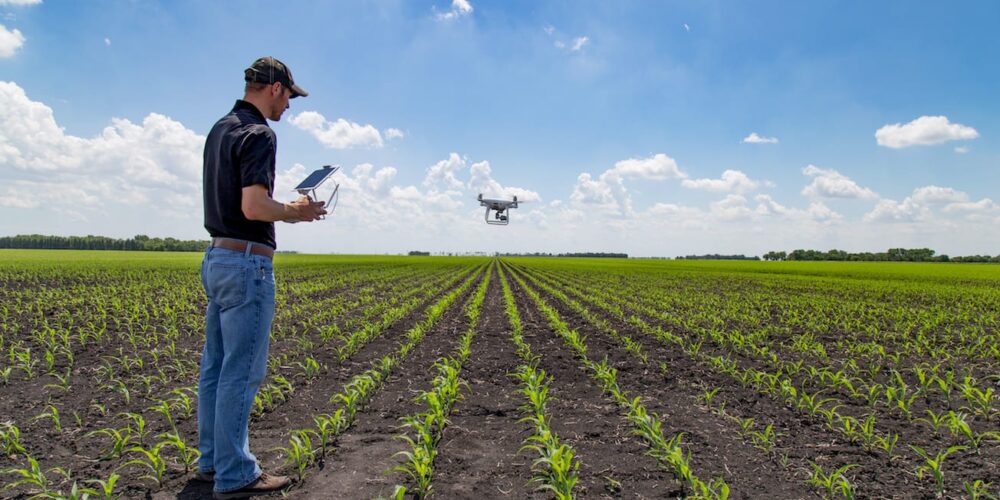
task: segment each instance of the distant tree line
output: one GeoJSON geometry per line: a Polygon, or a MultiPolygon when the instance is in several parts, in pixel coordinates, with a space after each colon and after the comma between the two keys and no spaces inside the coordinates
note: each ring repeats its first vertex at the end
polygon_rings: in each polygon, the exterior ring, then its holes
{"type": "Polygon", "coordinates": [[[597,258],[615,258],[628,259],[628,253],[587,252],[565,253],[556,254],[539,252],[531,253],[498,253],[495,255],[505,257],[574,257],[597,258]]]}
{"type": "Polygon", "coordinates": [[[407,254],[410,256],[429,256],[431,252],[425,251],[411,251],[407,254]]]}
{"type": "Polygon", "coordinates": [[[826,252],[815,250],[797,249],[787,253],[783,251],[771,251],[764,254],[762,259],[770,261],[868,261],[875,262],[963,262],[986,263],[1000,263],[1000,255],[994,256],[979,255],[951,257],[945,254],[937,255],[934,250],[927,248],[908,249],[902,248],[892,248],[884,252],[867,252],[853,253],[834,249],[826,252]]]}
{"type": "Polygon", "coordinates": [[[204,251],[209,244],[209,240],[180,240],[173,238],[151,238],[145,235],[140,235],[127,239],[118,239],[100,236],[61,236],[39,235],[35,234],[0,237],[0,248],[15,249],[62,249],[85,250],[123,250],[146,251],[204,251]]]}
{"type": "Polygon", "coordinates": [[[678,256],[676,260],[760,260],[760,257],[756,256],[746,256],[742,254],[734,255],[710,254],[698,255],[678,256]]]}

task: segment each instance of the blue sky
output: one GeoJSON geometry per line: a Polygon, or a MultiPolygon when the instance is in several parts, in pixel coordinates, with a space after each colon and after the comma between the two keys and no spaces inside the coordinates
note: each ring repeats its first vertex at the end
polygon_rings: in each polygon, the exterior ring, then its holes
{"type": "Polygon", "coordinates": [[[329,163],[342,165],[343,202],[329,221],[278,227],[279,247],[313,252],[486,251],[623,251],[640,256],[722,252],[755,254],[797,248],[880,250],[894,246],[928,246],[950,254],[999,253],[1000,117],[995,87],[1000,78],[1000,38],[993,33],[1000,11],[997,2],[530,2],[440,1],[302,2],[0,1],[0,200],[0,233],[151,235],[201,239],[200,156],[205,133],[242,93],[242,69],[262,54],[286,61],[310,96],[296,101],[278,124],[279,195],[309,170],[329,163]],[[530,199],[504,228],[485,226],[474,198],[478,190],[530,199]]]}

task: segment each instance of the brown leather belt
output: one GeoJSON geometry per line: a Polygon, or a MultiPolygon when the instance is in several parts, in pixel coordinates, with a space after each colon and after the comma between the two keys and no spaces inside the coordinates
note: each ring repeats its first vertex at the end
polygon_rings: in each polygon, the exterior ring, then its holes
{"type": "Polygon", "coordinates": [[[236,239],[221,237],[214,237],[211,241],[211,247],[218,247],[241,252],[245,252],[247,245],[251,245],[250,253],[266,257],[270,259],[273,258],[274,249],[262,244],[236,239]]]}

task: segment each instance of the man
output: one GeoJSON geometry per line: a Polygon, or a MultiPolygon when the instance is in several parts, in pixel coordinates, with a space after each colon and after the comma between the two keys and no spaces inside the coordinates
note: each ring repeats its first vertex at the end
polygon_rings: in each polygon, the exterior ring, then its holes
{"type": "Polygon", "coordinates": [[[200,369],[198,419],[200,460],[196,479],[214,482],[214,499],[243,498],[284,488],[292,482],[287,477],[263,473],[249,448],[248,421],[256,393],[266,373],[270,327],[275,307],[275,289],[272,258],[276,247],[274,221],[314,221],[326,212],[322,204],[303,196],[291,203],[280,203],[272,199],[275,172],[276,136],[265,120],[279,121],[291,98],[309,95],[296,85],[287,66],[271,56],[257,59],[245,72],[245,95],[212,129],[207,138],[204,153],[204,192],[205,226],[212,238],[211,247],[206,251],[201,270],[202,281],[208,300],[206,315],[206,337],[200,369]]]}

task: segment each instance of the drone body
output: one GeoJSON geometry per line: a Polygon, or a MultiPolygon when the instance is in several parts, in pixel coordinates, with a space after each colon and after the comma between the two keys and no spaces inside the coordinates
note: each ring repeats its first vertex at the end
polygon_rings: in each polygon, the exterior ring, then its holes
{"type": "Polygon", "coordinates": [[[506,210],[518,207],[518,201],[515,195],[512,200],[484,199],[480,192],[478,200],[482,206],[486,207],[485,216],[486,223],[492,225],[507,225],[509,222],[509,216],[506,210]],[[493,217],[489,216],[491,211],[494,212],[493,217]]]}

